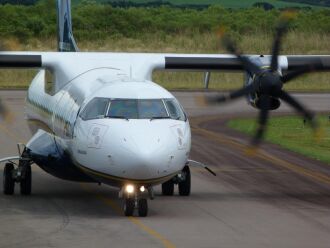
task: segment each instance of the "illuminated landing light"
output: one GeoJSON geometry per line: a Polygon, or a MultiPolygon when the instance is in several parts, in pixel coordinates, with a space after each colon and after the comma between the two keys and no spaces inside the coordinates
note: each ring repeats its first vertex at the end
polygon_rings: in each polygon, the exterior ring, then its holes
{"type": "Polygon", "coordinates": [[[141,192],[144,192],[146,190],[144,186],[141,186],[140,189],[141,192]]]}
{"type": "Polygon", "coordinates": [[[134,192],[134,186],[129,184],[130,185],[126,185],[125,187],[125,191],[130,194],[134,192]]]}

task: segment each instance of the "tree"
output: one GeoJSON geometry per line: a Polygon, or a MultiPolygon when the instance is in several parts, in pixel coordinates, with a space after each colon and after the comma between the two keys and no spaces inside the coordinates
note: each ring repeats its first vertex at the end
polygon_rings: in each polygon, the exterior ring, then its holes
{"type": "Polygon", "coordinates": [[[267,2],[257,2],[253,4],[253,7],[262,8],[267,11],[270,10],[274,9],[275,7],[271,4],[267,2]]]}

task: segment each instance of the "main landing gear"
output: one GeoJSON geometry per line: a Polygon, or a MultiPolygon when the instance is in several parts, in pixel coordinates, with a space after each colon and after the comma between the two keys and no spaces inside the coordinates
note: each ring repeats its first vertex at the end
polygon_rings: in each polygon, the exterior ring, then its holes
{"type": "Polygon", "coordinates": [[[24,157],[25,153],[24,150],[18,161],[18,164],[13,163],[15,162],[10,161],[7,163],[5,165],[3,173],[3,193],[6,195],[14,195],[15,183],[19,183],[20,185],[20,193],[23,195],[30,195],[32,187],[31,186],[32,179],[31,166],[31,160],[27,157],[25,155],[24,157]]]}
{"type": "Polygon", "coordinates": [[[176,176],[168,181],[162,184],[162,194],[166,196],[172,196],[174,193],[174,185],[176,184],[178,185],[179,193],[180,196],[189,196],[191,191],[191,176],[189,166],[186,165],[183,169],[181,173],[180,173],[176,176]]]}
{"type": "Polygon", "coordinates": [[[127,185],[120,191],[120,196],[124,199],[123,204],[124,215],[127,216],[133,216],[135,208],[137,210],[139,218],[140,217],[146,217],[148,214],[148,205],[147,198],[153,199],[153,193],[152,188],[150,188],[146,189],[144,186],[136,187],[132,185],[127,185]]]}

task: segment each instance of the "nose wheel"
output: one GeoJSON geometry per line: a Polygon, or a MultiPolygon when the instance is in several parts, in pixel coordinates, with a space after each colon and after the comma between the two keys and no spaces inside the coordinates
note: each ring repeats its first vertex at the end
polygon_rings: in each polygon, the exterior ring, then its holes
{"type": "Polygon", "coordinates": [[[148,203],[147,198],[154,199],[153,191],[152,187],[138,186],[130,184],[126,185],[126,187],[125,185],[119,193],[119,197],[124,199],[123,200],[123,211],[125,216],[132,216],[134,215],[134,211],[137,210],[138,216],[141,217],[146,217],[148,214],[148,203]]]}
{"type": "Polygon", "coordinates": [[[147,199],[139,199],[138,202],[138,215],[141,217],[146,217],[148,213],[148,206],[147,199]]]}
{"type": "Polygon", "coordinates": [[[124,211],[124,215],[127,216],[132,216],[134,212],[135,206],[135,200],[131,198],[128,198],[124,199],[124,207],[123,205],[124,211]]]}
{"type": "Polygon", "coordinates": [[[148,204],[147,199],[143,198],[139,199],[130,198],[126,198],[125,197],[123,206],[124,214],[125,216],[130,217],[128,216],[133,216],[135,208],[136,210],[137,208],[138,216],[141,217],[146,217],[148,214],[148,204]]]}

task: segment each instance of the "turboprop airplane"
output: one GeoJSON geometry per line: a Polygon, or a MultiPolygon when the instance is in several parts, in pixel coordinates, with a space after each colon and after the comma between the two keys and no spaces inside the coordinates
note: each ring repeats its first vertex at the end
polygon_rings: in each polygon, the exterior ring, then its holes
{"type": "MultiPolygon", "coordinates": [[[[0,52],[0,68],[36,68],[40,70],[31,83],[27,93],[26,104],[26,118],[33,134],[32,138],[19,151],[19,156],[0,159],[5,162],[3,182],[3,194],[12,195],[16,183],[20,184],[20,192],[24,195],[31,195],[31,165],[36,164],[48,173],[62,179],[80,182],[103,183],[119,188],[119,196],[123,198],[123,211],[126,216],[132,216],[136,208],[139,216],[147,216],[148,210],[147,198],[153,199],[153,187],[162,183],[162,194],[167,195],[174,195],[174,185],[178,183],[179,195],[186,196],[190,194],[191,184],[190,167],[191,132],[187,115],[177,99],[169,92],[152,81],[153,70],[218,71],[247,71],[246,89],[224,97],[220,96],[214,101],[220,101],[246,95],[253,106],[262,109],[262,117],[269,110],[279,107],[280,99],[290,102],[281,89],[283,82],[311,69],[318,70],[330,70],[330,56],[277,56],[279,42],[275,42],[273,56],[263,56],[257,55],[241,56],[230,42],[228,48],[237,55],[122,53],[101,53],[79,52],[72,34],[70,0],[58,0],[58,52],[0,52]],[[287,73],[282,77],[282,71],[287,73]]],[[[297,109],[307,112],[295,101],[291,101],[297,109]]],[[[311,114],[305,114],[311,120],[311,114]]]]}

